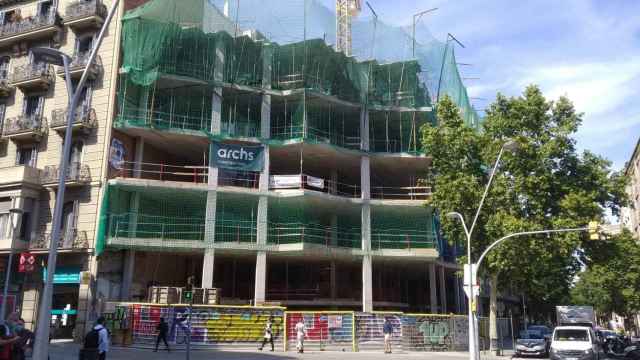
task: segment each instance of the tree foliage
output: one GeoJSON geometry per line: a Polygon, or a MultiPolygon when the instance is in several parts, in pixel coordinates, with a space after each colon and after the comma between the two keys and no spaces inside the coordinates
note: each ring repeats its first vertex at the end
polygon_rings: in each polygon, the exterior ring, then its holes
{"type": "MultiPolygon", "coordinates": [[[[546,100],[537,86],[528,86],[521,96],[508,98],[499,94],[489,108],[481,130],[475,131],[465,125],[455,104],[446,97],[439,102],[437,109],[438,126],[425,126],[422,130],[424,151],[433,158],[429,181],[433,188],[433,196],[428,202],[442,214],[452,211],[461,212],[470,226],[499,150],[508,139],[515,140],[520,147],[513,153],[505,152],[474,230],[472,240],[472,249],[474,261],[489,244],[503,236],[517,231],[582,227],[591,220],[603,220],[606,209],[617,215],[625,201],[623,177],[611,171],[610,162],[589,152],[578,153],[573,136],[581,123],[581,117],[567,98],[562,97],[555,102],[546,100]]],[[[568,233],[560,235],[519,238],[505,242],[490,253],[480,271],[498,274],[502,287],[516,288],[531,298],[530,307],[542,311],[550,311],[554,305],[568,299],[570,287],[583,262],[593,249],[585,233],[568,233]]],[[[466,241],[460,223],[442,216],[443,229],[449,241],[465,245],[466,241]]]]}
{"type": "Polygon", "coordinates": [[[626,317],[634,314],[640,311],[640,247],[629,231],[625,231],[621,234],[595,245],[591,256],[588,260],[586,270],[580,274],[579,279],[572,291],[572,303],[591,305],[600,313],[607,314],[613,312],[626,317]]]}

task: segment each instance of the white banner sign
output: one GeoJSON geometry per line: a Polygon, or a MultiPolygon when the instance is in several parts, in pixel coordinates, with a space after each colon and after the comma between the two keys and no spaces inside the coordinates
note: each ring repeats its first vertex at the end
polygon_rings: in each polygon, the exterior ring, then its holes
{"type": "Polygon", "coordinates": [[[270,180],[269,184],[270,188],[276,189],[293,188],[301,188],[301,179],[300,175],[274,175],[270,176],[270,180]]]}
{"type": "Polygon", "coordinates": [[[321,189],[324,189],[324,179],[314,177],[310,176],[306,176],[306,182],[308,186],[321,189]]]}

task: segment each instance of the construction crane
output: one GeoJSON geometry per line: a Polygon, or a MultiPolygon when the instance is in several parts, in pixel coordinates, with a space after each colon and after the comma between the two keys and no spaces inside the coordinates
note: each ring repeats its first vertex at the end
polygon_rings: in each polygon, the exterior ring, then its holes
{"type": "Polygon", "coordinates": [[[351,56],[352,46],[352,18],[358,15],[361,10],[361,0],[336,0],[336,50],[342,52],[347,56],[351,56]]]}

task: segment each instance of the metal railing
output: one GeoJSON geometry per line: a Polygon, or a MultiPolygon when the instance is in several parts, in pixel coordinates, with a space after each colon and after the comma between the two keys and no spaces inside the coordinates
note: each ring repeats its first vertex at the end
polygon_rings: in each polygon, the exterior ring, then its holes
{"type": "Polygon", "coordinates": [[[371,186],[371,198],[376,199],[385,199],[408,200],[426,200],[432,195],[431,191],[431,187],[427,186],[371,186]]]}
{"type": "Polygon", "coordinates": [[[321,178],[305,174],[295,174],[291,175],[274,175],[270,176],[270,183],[269,187],[273,190],[278,189],[301,189],[317,191],[345,197],[357,198],[361,197],[360,186],[340,182],[321,178]]]}
{"type": "Polygon", "coordinates": [[[170,131],[193,131],[210,132],[211,119],[210,114],[204,113],[200,116],[182,115],[171,112],[155,111],[144,108],[138,108],[129,107],[121,110],[116,119],[117,125],[121,127],[144,127],[151,128],[155,130],[170,131]]]}
{"type": "Polygon", "coordinates": [[[371,247],[373,250],[384,249],[404,249],[409,250],[413,249],[436,248],[436,240],[432,231],[424,231],[404,229],[387,229],[384,231],[377,231],[372,228],[371,237],[371,247]]]}
{"type": "Polygon", "coordinates": [[[54,78],[53,66],[49,64],[39,63],[28,63],[16,67],[13,72],[11,82],[16,83],[40,78],[49,82],[52,82],[54,78]]]}
{"type": "MultiPolygon", "coordinates": [[[[72,57],[72,61],[69,65],[71,71],[78,70],[83,70],[88,62],[90,55],[89,51],[84,53],[77,53],[72,57]]],[[[97,73],[102,67],[102,62],[100,56],[96,54],[96,57],[92,65],[89,70],[97,73]]],[[[64,68],[59,66],[58,73],[64,73],[64,68]]]]}
{"type": "Polygon", "coordinates": [[[306,243],[322,245],[329,247],[361,248],[361,233],[359,230],[355,231],[345,231],[335,227],[301,223],[268,223],[268,243],[280,245],[283,244],[306,243]]]}
{"type": "Polygon", "coordinates": [[[57,17],[57,13],[51,10],[48,14],[31,16],[6,23],[0,27],[0,39],[36,30],[42,28],[56,25],[57,17]]]}
{"type": "MultiPolygon", "coordinates": [[[[94,108],[89,108],[81,107],[76,110],[75,115],[73,122],[74,125],[84,125],[88,127],[97,127],[97,118],[94,108]]],[[[67,117],[68,109],[57,109],[52,111],[52,118],[49,126],[52,128],[66,126],[67,122],[67,117]]]]}
{"type": "Polygon", "coordinates": [[[139,178],[151,180],[172,181],[199,183],[207,183],[208,166],[182,166],[160,163],[147,163],[143,162],[139,163],[139,169],[136,168],[136,162],[122,161],[120,167],[116,168],[117,172],[114,177],[129,178],[139,178]],[[139,171],[139,176],[135,173],[139,171]]]}
{"type": "MultiPolygon", "coordinates": [[[[90,247],[86,231],[80,231],[76,229],[70,229],[63,232],[57,242],[58,248],[61,249],[86,249],[90,247]]],[[[31,249],[48,249],[51,242],[51,233],[43,233],[29,244],[31,249]]]]}
{"type": "MultiPolygon", "coordinates": [[[[67,173],[65,177],[65,182],[72,182],[85,183],[91,181],[90,169],[88,165],[77,162],[71,162],[67,169],[67,173]]],[[[60,178],[60,168],[56,165],[51,165],[44,168],[41,179],[43,184],[57,184],[60,178]]]]}
{"type": "Polygon", "coordinates": [[[3,135],[6,136],[18,134],[23,133],[27,133],[31,132],[36,133],[41,133],[46,127],[46,118],[40,115],[20,115],[15,117],[7,119],[4,124],[3,135]]]}
{"type": "Polygon", "coordinates": [[[67,5],[65,13],[65,19],[66,21],[74,19],[86,17],[91,16],[98,16],[104,19],[107,15],[108,11],[107,7],[99,0],[94,0],[90,1],[76,1],[71,3],[67,5]]]}

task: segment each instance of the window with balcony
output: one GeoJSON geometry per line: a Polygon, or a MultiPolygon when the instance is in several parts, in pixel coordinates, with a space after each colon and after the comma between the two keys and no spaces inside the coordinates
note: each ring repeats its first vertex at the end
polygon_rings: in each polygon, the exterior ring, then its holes
{"type": "Polygon", "coordinates": [[[13,10],[6,11],[0,13],[0,22],[3,26],[4,25],[10,24],[15,22],[18,21],[19,15],[19,9],[15,9],[13,10]]]}
{"type": "Polygon", "coordinates": [[[88,56],[90,52],[93,47],[94,38],[94,34],[90,34],[92,35],[87,35],[80,37],[79,36],[76,40],[75,49],[75,55],[78,56],[88,56]]]}
{"type": "Polygon", "coordinates": [[[16,161],[16,165],[20,165],[34,167],[36,166],[37,156],[37,150],[35,145],[21,145],[23,146],[18,146],[17,150],[16,161]]]}

